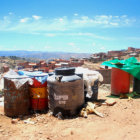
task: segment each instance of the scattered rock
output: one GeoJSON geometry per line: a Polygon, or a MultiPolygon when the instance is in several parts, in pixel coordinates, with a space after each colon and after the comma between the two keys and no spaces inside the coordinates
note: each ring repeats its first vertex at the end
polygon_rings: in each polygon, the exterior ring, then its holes
{"type": "Polygon", "coordinates": [[[114,106],[112,105],[116,104],[116,100],[114,99],[113,99],[110,98],[106,100],[105,103],[109,106],[114,106]]]}
{"type": "Polygon", "coordinates": [[[24,120],[24,123],[29,124],[35,124],[35,122],[31,121],[30,122],[30,118],[26,120],[24,120]]]}
{"type": "Polygon", "coordinates": [[[63,116],[61,112],[58,112],[56,115],[57,118],[61,120],[63,119],[63,116]]]}
{"type": "Polygon", "coordinates": [[[27,115],[28,116],[22,116],[22,119],[25,120],[29,119],[31,116],[27,115]]]}
{"type": "Polygon", "coordinates": [[[75,132],[71,131],[71,135],[75,134],[73,133],[75,132]]]}
{"type": "Polygon", "coordinates": [[[0,129],[0,132],[4,132],[4,129],[0,129]]]}
{"type": "Polygon", "coordinates": [[[53,116],[53,112],[49,112],[48,114],[49,118],[51,116],[53,116]]]}
{"type": "Polygon", "coordinates": [[[51,140],[51,138],[49,137],[47,137],[47,140],[51,140]]]}
{"type": "Polygon", "coordinates": [[[11,123],[14,124],[18,123],[19,119],[13,119],[12,118],[11,123]]]}
{"type": "Polygon", "coordinates": [[[41,132],[39,132],[39,134],[44,134],[41,132]]]}

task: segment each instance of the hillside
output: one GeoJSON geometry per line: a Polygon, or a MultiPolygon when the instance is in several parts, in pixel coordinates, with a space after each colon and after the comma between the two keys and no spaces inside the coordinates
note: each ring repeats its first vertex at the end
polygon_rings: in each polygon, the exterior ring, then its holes
{"type": "Polygon", "coordinates": [[[81,58],[84,57],[88,57],[92,54],[84,53],[75,53],[59,52],[49,52],[33,51],[27,51],[21,50],[23,51],[0,51],[0,56],[15,56],[27,58],[32,58],[45,59],[56,58],[69,59],[71,57],[81,58]]]}

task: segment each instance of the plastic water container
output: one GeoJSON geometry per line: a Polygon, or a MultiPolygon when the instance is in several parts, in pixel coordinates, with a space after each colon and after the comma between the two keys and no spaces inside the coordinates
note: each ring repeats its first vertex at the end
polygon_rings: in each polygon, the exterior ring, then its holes
{"type": "Polygon", "coordinates": [[[84,102],[84,86],[83,79],[75,74],[75,68],[58,68],[56,69],[55,70],[55,75],[50,76],[47,80],[48,82],[49,100],[49,108],[53,113],[55,115],[60,112],[64,115],[75,115],[77,114],[79,109],[83,106],[84,102]]]}
{"type": "Polygon", "coordinates": [[[112,68],[111,77],[111,94],[114,95],[126,94],[129,93],[130,83],[130,74],[120,69],[116,68],[112,68]]]}

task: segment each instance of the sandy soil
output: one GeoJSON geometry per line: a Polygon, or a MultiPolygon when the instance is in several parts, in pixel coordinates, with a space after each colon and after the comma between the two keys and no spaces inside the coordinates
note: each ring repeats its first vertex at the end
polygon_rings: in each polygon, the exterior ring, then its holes
{"type": "MultiPolygon", "coordinates": [[[[140,138],[140,132],[139,134],[140,126],[140,99],[134,99],[130,100],[126,99],[117,99],[119,98],[115,99],[117,102],[114,106],[109,106],[103,105],[97,108],[98,111],[104,114],[104,118],[99,117],[94,114],[89,115],[87,119],[86,118],[78,117],[70,119],[59,120],[59,119],[49,115],[49,113],[43,114],[38,114],[31,116],[27,116],[25,119],[31,118],[29,120],[35,124],[25,124],[23,119],[15,122],[17,123],[12,123],[12,118],[7,117],[3,115],[3,109],[4,108],[0,107],[0,139],[3,140],[39,140],[37,139],[44,140],[78,140],[76,139],[83,140],[139,140],[140,138]]],[[[110,91],[108,87],[102,87],[99,91],[99,98],[103,101],[109,97],[105,97],[110,94],[110,91]]]]}

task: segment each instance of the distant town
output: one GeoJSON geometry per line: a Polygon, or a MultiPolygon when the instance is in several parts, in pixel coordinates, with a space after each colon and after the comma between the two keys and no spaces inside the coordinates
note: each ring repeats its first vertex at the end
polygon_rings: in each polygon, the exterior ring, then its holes
{"type": "Polygon", "coordinates": [[[34,71],[50,72],[52,72],[55,68],[62,67],[76,67],[84,65],[85,62],[98,63],[108,60],[113,59],[126,59],[130,57],[136,57],[139,61],[140,57],[140,49],[139,49],[132,47],[128,47],[128,49],[126,50],[109,51],[106,53],[102,52],[98,53],[93,53],[89,58],[85,57],[81,58],[72,57],[68,60],[63,59],[59,58],[60,59],[55,59],[39,60],[36,62],[35,62],[31,60],[25,59],[27,58],[22,58],[14,56],[1,56],[0,59],[1,67],[0,65],[1,73],[6,72],[10,69],[9,68],[15,69],[17,70],[34,71]]]}

